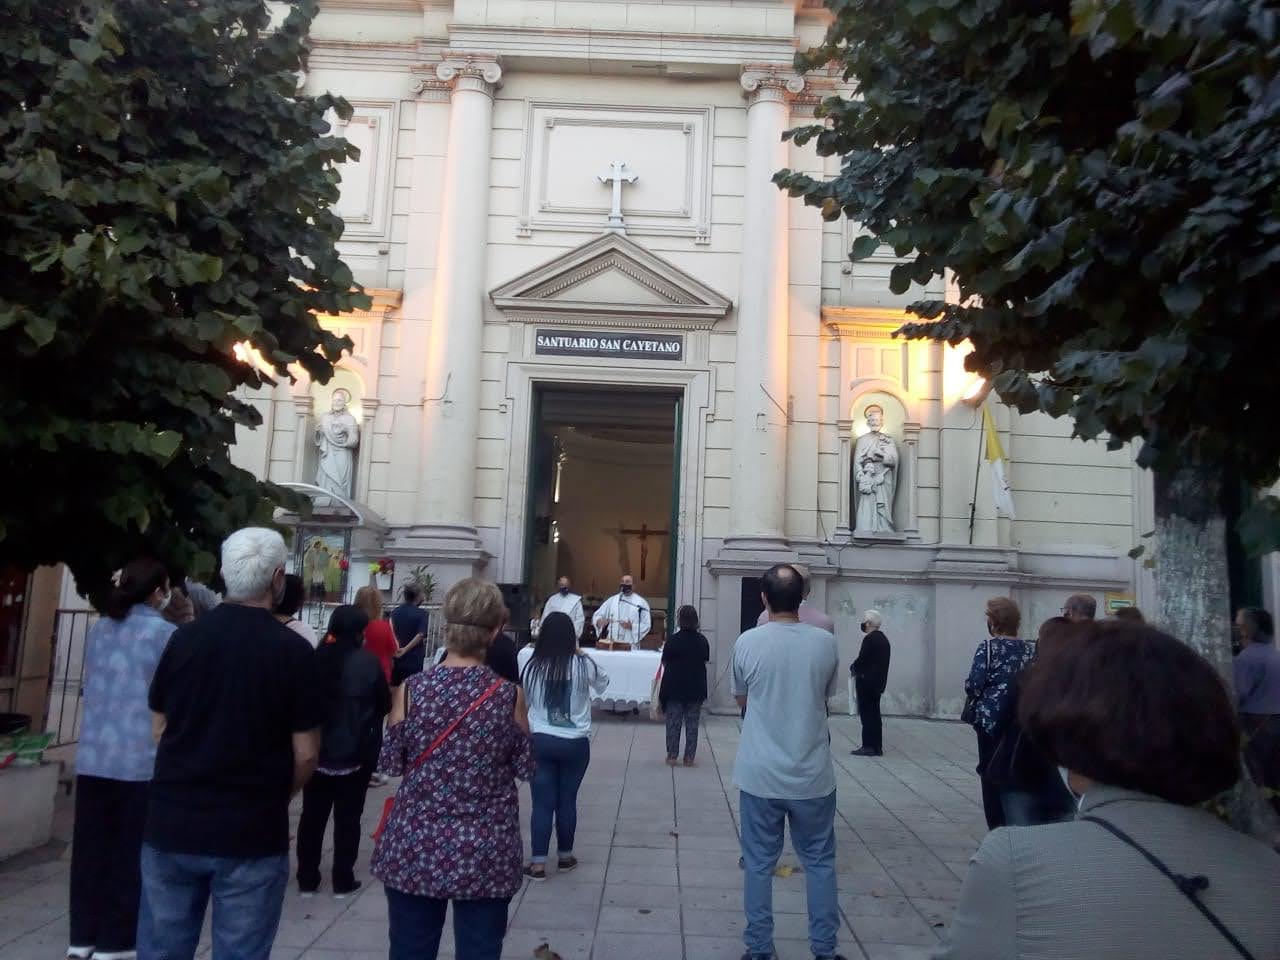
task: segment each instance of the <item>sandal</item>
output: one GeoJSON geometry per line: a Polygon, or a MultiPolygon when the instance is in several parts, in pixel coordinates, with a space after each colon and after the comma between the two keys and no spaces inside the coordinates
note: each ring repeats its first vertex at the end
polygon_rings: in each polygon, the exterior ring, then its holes
{"type": "Polygon", "coordinates": [[[545,866],[541,865],[529,864],[524,868],[524,876],[528,879],[535,882],[542,882],[546,880],[545,866]]]}

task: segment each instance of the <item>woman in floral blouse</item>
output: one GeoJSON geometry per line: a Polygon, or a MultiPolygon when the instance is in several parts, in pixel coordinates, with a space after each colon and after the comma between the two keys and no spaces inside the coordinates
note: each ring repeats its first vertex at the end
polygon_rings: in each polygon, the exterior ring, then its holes
{"type": "Polygon", "coordinates": [[[505,935],[509,902],[522,884],[522,846],[516,778],[528,780],[533,770],[526,708],[518,687],[498,677],[485,663],[486,651],[502,625],[504,604],[496,585],[470,578],[450,588],[443,605],[447,656],[443,662],[396,688],[379,766],[383,773],[404,776],[371,862],[371,873],[385,884],[390,926],[390,960],[435,960],[447,907],[452,900],[457,960],[498,960],[505,935]],[[421,763],[415,762],[437,740],[438,746],[421,763]],[[460,717],[452,732],[440,739],[460,717]]]}
{"type": "Polygon", "coordinates": [[[987,778],[986,769],[998,741],[999,725],[1016,678],[1021,671],[1035,657],[1035,646],[1017,637],[1021,616],[1018,606],[1007,597],[997,596],[988,600],[985,612],[989,637],[978,646],[965,687],[966,695],[976,699],[973,724],[976,730],[978,747],[978,772],[981,779],[984,812],[989,829],[1005,825],[999,787],[987,778]]]}

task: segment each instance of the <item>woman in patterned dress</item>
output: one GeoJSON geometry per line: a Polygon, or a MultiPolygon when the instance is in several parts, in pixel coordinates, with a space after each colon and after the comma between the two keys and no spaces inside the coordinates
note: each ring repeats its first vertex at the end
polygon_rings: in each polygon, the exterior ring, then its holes
{"type": "Polygon", "coordinates": [[[389,960],[435,960],[448,904],[452,901],[457,960],[498,960],[505,935],[509,902],[522,884],[522,847],[516,779],[529,779],[533,771],[527,713],[519,687],[501,679],[485,663],[486,652],[502,624],[504,604],[495,585],[473,578],[458,582],[446,595],[443,607],[447,656],[441,664],[407,679],[395,692],[379,769],[384,773],[404,776],[373,856],[370,872],[384,883],[388,904],[390,945],[389,960]],[[460,721],[421,764],[414,762],[461,717],[460,721]]]}
{"type": "Polygon", "coordinates": [[[977,647],[965,689],[967,695],[976,698],[974,725],[978,744],[978,773],[981,779],[984,813],[990,830],[1005,825],[999,786],[988,779],[986,771],[998,741],[998,727],[1018,674],[1035,657],[1035,646],[1017,637],[1020,624],[1020,610],[1010,598],[999,596],[987,600],[986,611],[988,637],[977,647]]]}

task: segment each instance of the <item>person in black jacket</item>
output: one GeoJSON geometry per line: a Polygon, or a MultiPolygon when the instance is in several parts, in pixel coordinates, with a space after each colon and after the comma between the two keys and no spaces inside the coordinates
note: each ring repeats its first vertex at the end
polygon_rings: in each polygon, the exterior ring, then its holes
{"type": "Polygon", "coordinates": [[[678,609],[677,616],[678,631],[667,640],[662,651],[663,673],[659,690],[659,700],[665,715],[666,728],[667,764],[674,767],[678,761],[681,725],[685,732],[684,766],[690,767],[695,765],[701,705],[707,698],[706,666],[710,657],[708,640],[699,631],[699,618],[695,608],[686,604],[678,609]]]}
{"type": "Polygon", "coordinates": [[[850,752],[856,756],[883,756],[883,751],[880,700],[886,688],[891,654],[889,641],[881,629],[882,615],[874,609],[867,609],[861,626],[864,636],[859,655],[851,665],[850,672],[854,678],[857,708],[862,728],[862,746],[850,752]]]}
{"type": "Polygon", "coordinates": [[[334,818],[333,895],[340,899],[362,886],[354,877],[354,865],[358,855],[360,824],[384,718],[390,709],[390,693],[384,671],[375,654],[363,649],[363,633],[370,620],[361,608],[345,604],[334,609],[326,635],[316,651],[316,672],[324,707],[319,766],[303,792],[303,804],[297,839],[297,881],[303,895],[314,894],[320,885],[320,859],[324,834],[331,810],[334,818]]]}

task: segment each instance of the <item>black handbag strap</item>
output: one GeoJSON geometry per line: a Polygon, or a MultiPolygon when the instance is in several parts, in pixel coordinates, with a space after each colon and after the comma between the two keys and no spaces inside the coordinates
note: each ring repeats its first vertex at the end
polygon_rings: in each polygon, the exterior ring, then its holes
{"type": "Polygon", "coordinates": [[[1230,944],[1244,960],[1257,960],[1254,956],[1212,911],[1199,898],[1199,894],[1210,886],[1208,878],[1202,875],[1187,876],[1173,872],[1166,864],[1116,825],[1099,817],[1086,815],[1077,819],[1095,823],[1112,834],[1118,839],[1139,853],[1157,870],[1168,878],[1230,944]]]}

